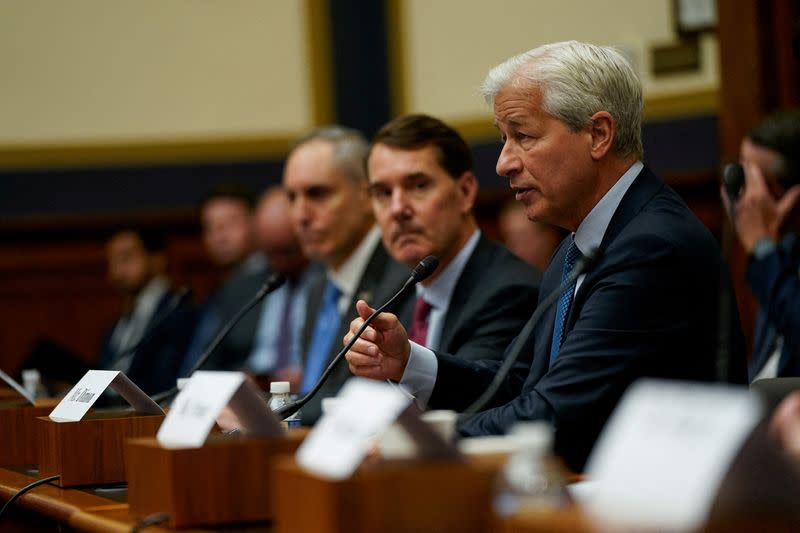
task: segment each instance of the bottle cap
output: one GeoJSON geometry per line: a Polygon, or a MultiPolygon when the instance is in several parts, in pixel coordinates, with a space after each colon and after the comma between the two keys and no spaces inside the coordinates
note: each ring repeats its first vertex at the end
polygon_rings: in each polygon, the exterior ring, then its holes
{"type": "Polygon", "coordinates": [[[542,421],[527,421],[525,422],[519,422],[513,425],[510,432],[510,436],[518,443],[521,448],[529,448],[534,447],[538,449],[551,448],[553,439],[553,430],[549,423],[542,421]]]}
{"type": "Polygon", "coordinates": [[[287,381],[276,381],[270,383],[270,394],[281,394],[290,392],[290,383],[287,381]]]}
{"type": "Polygon", "coordinates": [[[21,373],[23,382],[28,383],[39,383],[41,379],[41,375],[38,369],[24,369],[21,373]]]}

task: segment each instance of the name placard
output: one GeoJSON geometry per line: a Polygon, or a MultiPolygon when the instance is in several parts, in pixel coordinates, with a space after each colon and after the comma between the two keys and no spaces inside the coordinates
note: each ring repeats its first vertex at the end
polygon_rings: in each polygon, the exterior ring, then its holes
{"type": "Polygon", "coordinates": [[[712,504],[725,474],[742,445],[763,415],[760,400],[745,387],[648,380],[643,380],[634,384],[625,395],[605,428],[592,453],[587,468],[587,479],[594,481],[582,505],[593,516],[602,522],[641,529],[664,530],[695,530],[706,520],[712,504]]]}
{"type": "Polygon", "coordinates": [[[224,415],[227,426],[239,428],[244,435],[269,437],[283,435],[285,432],[279,421],[272,413],[260,390],[240,372],[226,372],[196,371],[176,398],[157,434],[157,440],[165,447],[199,447],[204,444],[216,420],[224,415]]]}
{"type": "Polygon", "coordinates": [[[347,381],[340,392],[335,409],[323,415],[306,438],[297,453],[297,461],[303,467],[321,477],[336,480],[349,478],[366,456],[375,438],[386,430],[411,403],[410,397],[398,391],[395,387],[386,383],[356,377],[347,381]]]}
{"type": "Polygon", "coordinates": [[[58,421],[80,421],[92,406],[109,386],[131,405],[137,413],[145,415],[159,415],[164,413],[160,406],[148,396],[123,373],[118,371],[96,370],[89,370],[75,385],[49,415],[51,419],[58,421]]]}
{"type": "Polygon", "coordinates": [[[10,376],[1,370],[0,371],[0,378],[8,385],[17,392],[32,405],[35,403],[34,398],[19,384],[10,376]]]}

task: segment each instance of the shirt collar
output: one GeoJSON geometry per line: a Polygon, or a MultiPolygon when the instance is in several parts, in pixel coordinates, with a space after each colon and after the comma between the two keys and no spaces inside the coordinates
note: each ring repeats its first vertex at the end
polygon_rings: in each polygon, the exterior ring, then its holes
{"type": "Polygon", "coordinates": [[[447,309],[449,305],[455,286],[467,262],[471,256],[477,245],[481,234],[480,230],[475,230],[462,248],[450,263],[427,285],[417,284],[416,289],[417,296],[421,297],[435,308],[440,309],[447,309]]]}
{"type": "Polygon", "coordinates": [[[339,269],[335,270],[331,268],[327,268],[327,276],[339,289],[343,295],[353,296],[357,289],[360,281],[368,263],[381,237],[379,227],[373,226],[357,247],[339,269]]]}
{"type": "Polygon", "coordinates": [[[581,223],[574,234],[575,244],[584,256],[590,251],[599,247],[613,215],[617,209],[627,191],[644,166],[642,162],[637,160],[617,181],[607,192],[594,207],[581,223]]]}
{"type": "Polygon", "coordinates": [[[142,318],[149,317],[153,315],[160,300],[169,289],[169,285],[165,278],[161,276],[156,276],[148,282],[146,286],[142,289],[135,299],[133,310],[133,315],[142,318]]]}

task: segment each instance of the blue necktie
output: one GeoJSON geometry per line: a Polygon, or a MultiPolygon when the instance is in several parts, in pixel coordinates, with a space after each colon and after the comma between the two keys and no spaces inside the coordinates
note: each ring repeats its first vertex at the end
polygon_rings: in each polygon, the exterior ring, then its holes
{"type": "Polygon", "coordinates": [[[310,348],[307,359],[300,390],[303,394],[312,388],[323,372],[336,333],[339,328],[341,318],[338,309],[338,302],[342,292],[333,282],[329,280],[325,289],[322,304],[315,321],[310,348]]]}
{"type": "Polygon", "coordinates": [[[575,244],[573,236],[565,256],[561,279],[562,291],[557,304],[555,320],[550,355],[550,365],[551,367],[556,358],[563,342],[565,324],[570,305],[572,301],[575,290],[577,280],[573,280],[568,286],[564,285],[573,269],[578,258],[583,256],[575,244]]]}

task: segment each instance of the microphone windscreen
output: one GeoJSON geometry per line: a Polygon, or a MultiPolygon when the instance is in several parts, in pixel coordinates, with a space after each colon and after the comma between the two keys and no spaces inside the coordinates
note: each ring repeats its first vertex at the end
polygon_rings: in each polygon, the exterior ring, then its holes
{"type": "Polygon", "coordinates": [[[286,282],[286,278],[282,275],[278,273],[272,272],[266,281],[263,287],[271,291],[278,288],[286,282]]]}
{"type": "Polygon", "coordinates": [[[722,182],[728,196],[733,203],[737,199],[745,182],[745,177],[742,165],[738,163],[730,163],[724,167],[722,182]]]}
{"type": "Polygon", "coordinates": [[[419,282],[427,278],[435,271],[439,263],[437,256],[429,255],[422,260],[413,270],[411,275],[415,282],[419,282]]]}

